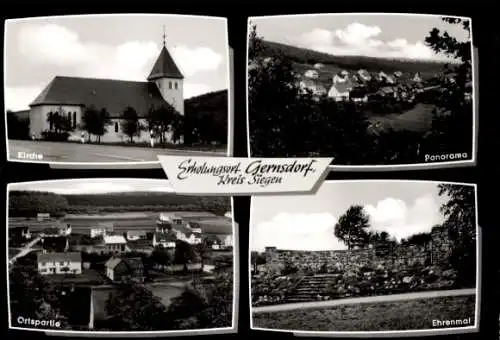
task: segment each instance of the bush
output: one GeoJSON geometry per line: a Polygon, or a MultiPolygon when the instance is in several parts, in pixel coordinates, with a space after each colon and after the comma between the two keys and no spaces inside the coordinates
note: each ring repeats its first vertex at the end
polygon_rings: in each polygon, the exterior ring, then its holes
{"type": "Polygon", "coordinates": [[[9,139],[14,139],[27,140],[30,138],[29,133],[29,119],[20,119],[15,113],[11,111],[7,111],[7,133],[9,139]]]}
{"type": "Polygon", "coordinates": [[[67,141],[70,135],[70,133],[68,132],[55,132],[46,130],[42,132],[42,139],[46,141],[67,141]]]}

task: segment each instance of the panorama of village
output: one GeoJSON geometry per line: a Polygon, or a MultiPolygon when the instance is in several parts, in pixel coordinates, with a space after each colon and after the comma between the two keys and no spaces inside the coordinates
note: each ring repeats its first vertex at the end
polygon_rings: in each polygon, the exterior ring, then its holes
{"type": "Polygon", "coordinates": [[[342,15],[329,14],[318,16],[310,15],[254,18],[250,21],[248,51],[248,108],[251,154],[255,157],[333,157],[332,165],[347,166],[359,166],[421,164],[433,162],[470,161],[474,158],[473,62],[472,39],[469,20],[435,16],[373,15],[350,14],[342,15]],[[267,143],[271,137],[280,143],[267,143]],[[395,31],[403,24],[408,27],[395,31]],[[454,42],[444,46],[448,40],[454,42]]]}
{"type": "MultiPolygon", "coordinates": [[[[370,72],[365,69],[354,70],[350,72],[346,70],[342,70],[337,73],[327,75],[329,79],[323,79],[325,74],[323,70],[325,66],[320,63],[315,63],[312,68],[306,70],[303,74],[299,75],[299,85],[305,94],[308,90],[318,99],[323,96],[339,101],[351,100],[357,103],[377,103],[378,101],[391,102],[399,102],[407,105],[407,109],[416,104],[417,97],[421,94],[431,90],[440,91],[447,90],[441,86],[443,82],[447,84],[453,84],[455,81],[456,74],[452,73],[442,74],[434,74],[426,79],[422,79],[420,72],[412,73],[408,72],[396,71],[388,74],[383,71],[375,72],[370,72]]],[[[466,91],[463,96],[470,101],[472,98],[472,82],[471,79],[466,83],[466,91]]],[[[268,62],[272,58],[267,58],[268,62]]]]}
{"type": "Polygon", "coordinates": [[[11,326],[21,328],[39,328],[55,330],[98,331],[155,331],[217,328],[232,327],[233,264],[233,228],[231,215],[193,209],[193,202],[186,211],[144,211],[74,214],[57,211],[53,215],[44,211],[43,194],[52,199],[54,195],[11,191],[9,211],[18,216],[9,216],[8,231],[9,278],[11,326]],[[29,200],[37,202],[40,210],[35,213],[33,203],[30,209],[22,208],[29,200]],[[40,320],[38,324],[29,324],[28,320],[40,320]],[[46,320],[55,320],[52,324],[46,320]]]}

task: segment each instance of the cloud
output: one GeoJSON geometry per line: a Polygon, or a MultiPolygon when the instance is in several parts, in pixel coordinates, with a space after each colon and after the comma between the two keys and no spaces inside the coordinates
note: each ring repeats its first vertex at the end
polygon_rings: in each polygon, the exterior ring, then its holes
{"type": "Polygon", "coordinates": [[[439,211],[440,204],[435,201],[434,197],[430,194],[417,198],[409,207],[404,201],[393,198],[387,198],[376,203],[376,205],[365,205],[365,211],[370,217],[370,221],[372,226],[372,230],[380,232],[385,231],[400,240],[416,233],[427,232],[435,225],[443,222],[443,218],[439,211]]]}
{"type": "Polygon", "coordinates": [[[368,42],[373,41],[372,38],[377,36],[383,31],[377,26],[368,26],[358,23],[352,23],[343,30],[336,30],[335,35],[341,42],[347,45],[356,46],[362,46],[368,42]]]}
{"type": "Polygon", "coordinates": [[[66,28],[55,24],[48,24],[46,25],[29,25],[22,27],[19,33],[18,40],[19,51],[26,56],[32,57],[34,61],[42,63],[51,63],[59,65],[72,65],[76,63],[86,62],[95,56],[90,52],[98,46],[85,46],[80,42],[77,34],[66,28]]]}
{"type": "Polygon", "coordinates": [[[188,98],[197,96],[208,92],[212,90],[211,89],[210,87],[204,84],[184,83],[183,89],[184,93],[184,98],[188,98]]]}
{"type": "Polygon", "coordinates": [[[47,84],[39,84],[31,86],[11,87],[6,87],[4,99],[5,99],[5,109],[10,110],[16,111],[29,109],[29,104],[39,95],[42,90],[47,84]]]}
{"type": "MultiPolygon", "coordinates": [[[[154,41],[130,41],[117,46],[82,40],[77,33],[63,26],[51,24],[43,25],[27,25],[22,27],[17,37],[19,52],[36,67],[48,67],[52,66],[61,69],[65,76],[103,78],[136,81],[144,81],[148,75],[154,63],[160,52],[160,48],[154,41]]],[[[191,47],[182,45],[169,48],[176,62],[186,78],[201,72],[216,72],[223,62],[223,57],[210,48],[204,47],[191,47]]],[[[14,88],[9,86],[6,90],[6,100],[7,108],[15,110],[20,109],[27,109],[29,104],[46,84],[35,86],[14,88]]],[[[209,86],[202,84],[192,84],[185,80],[184,89],[187,97],[201,94],[210,91],[209,86]]]]}
{"type": "Polygon", "coordinates": [[[185,46],[177,46],[172,49],[172,53],[173,57],[177,62],[184,76],[188,77],[198,72],[216,71],[222,63],[223,57],[209,48],[201,47],[192,49],[185,46]]]}
{"type": "Polygon", "coordinates": [[[301,47],[312,49],[321,52],[337,55],[350,55],[389,58],[418,59],[427,59],[445,60],[450,61],[449,57],[442,55],[437,55],[427,46],[422,41],[410,42],[405,39],[400,38],[385,42],[379,38],[382,32],[381,28],[377,26],[370,26],[355,22],[342,29],[332,31],[316,28],[297,37],[295,42],[301,47]]]}
{"type": "Polygon", "coordinates": [[[252,250],[263,251],[266,246],[273,246],[280,249],[307,250],[325,250],[344,249],[345,247],[334,235],[334,227],[337,220],[334,216],[329,213],[316,213],[312,214],[294,213],[280,213],[271,220],[254,226],[252,230],[252,250]]]}
{"type": "Polygon", "coordinates": [[[151,188],[147,191],[156,192],[175,192],[169,182],[168,184],[161,184],[161,186],[151,188]]]}

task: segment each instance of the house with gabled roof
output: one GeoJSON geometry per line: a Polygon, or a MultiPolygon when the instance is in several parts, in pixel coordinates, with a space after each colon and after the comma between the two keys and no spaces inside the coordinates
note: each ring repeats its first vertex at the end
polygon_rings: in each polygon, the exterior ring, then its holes
{"type": "Polygon", "coordinates": [[[58,274],[82,274],[82,262],[81,253],[77,252],[51,252],[45,253],[40,251],[37,255],[37,263],[38,271],[41,275],[58,274]]]}
{"type": "Polygon", "coordinates": [[[116,282],[144,282],[144,267],[143,262],[141,257],[133,258],[129,258],[111,257],[105,264],[106,271],[106,275],[111,281],[116,282]]]}
{"type": "Polygon", "coordinates": [[[349,74],[344,73],[340,72],[334,75],[332,80],[333,84],[344,83],[350,81],[350,79],[349,74]]]}
{"type": "Polygon", "coordinates": [[[395,71],[394,73],[393,71],[393,76],[396,78],[401,78],[403,75],[404,74],[400,71],[395,71]]]}
{"type": "Polygon", "coordinates": [[[304,74],[304,77],[307,78],[314,79],[318,79],[319,77],[319,73],[318,71],[314,69],[309,69],[311,70],[307,70],[304,74]]]}
{"type": "MultiPolygon", "coordinates": [[[[86,109],[92,107],[98,110],[106,109],[111,119],[111,125],[107,128],[107,132],[101,137],[100,142],[117,142],[125,140],[127,136],[123,133],[121,125],[121,118],[126,108],[131,107],[136,111],[140,122],[147,127],[147,117],[151,108],[168,107],[174,108],[179,114],[184,115],[183,76],[168,50],[164,41],[163,47],[147,78],[143,81],[131,81],[77,77],[57,75],[52,79],[30,105],[29,119],[30,123],[30,135],[40,140],[44,131],[55,131],[54,118],[65,118],[73,129],[70,139],[79,138],[83,131],[81,127],[83,115],[86,109]]],[[[135,140],[149,140],[150,136],[149,131],[143,131],[135,140]]],[[[172,132],[166,135],[167,140],[172,141],[172,132]]]]}
{"type": "Polygon", "coordinates": [[[127,243],[126,238],[120,235],[107,235],[103,237],[103,245],[106,251],[114,253],[116,252],[120,253],[121,252],[126,252],[127,250],[127,243]]]}
{"type": "Polygon", "coordinates": [[[153,236],[152,244],[154,248],[158,247],[169,248],[171,249],[176,247],[176,243],[177,239],[175,232],[155,232],[153,236]]]}
{"type": "Polygon", "coordinates": [[[130,230],[126,232],[126,239],[129,241],[143,240],[146,239],[147,235],[147,231],[145,230],[130,230]]]}
{"type": "Polygon", "coordinates": [[[361,80],[364,81],[370,81],[372,78],[371,74],[366,70],[364,69],[359,69],[357,73],[361,80]]]}
{"type": "Polygon", "coordinates": [[[420,73],[421,72],[416,72],[413,78],[411,79],[415,82],[421,82],[422,80],[420,73]]]}
{"type": "Polygon", "coordinates": [[[307,93],[305,92],[309,91],[316,97],[323,96],[327,94],[327,90],[326,89],[322,84],[317,81],[310,79],[304,79],[299,82],[299,87],[302,92],[303,93],[307,93]]]}
{"type": "Polygon", "coordinates": [[[192,245],[199,244],[202,242],[201,233],[201,231],[195,230],[191,230],[185,227],[176,227],[174,230],[177,239],[185,242],[192,245]]]}
{"type": "Polygon", "coordinates": [[[332,85],[328,92],[328,97],[333,99],[336,101],[340,101],[349,100],[349,95],[351,88],[350,83],[346,82],[341,82],[343,83],[336,83],[332,85]]]}
{"type": "Polygon", "coordinates": [[[100,222],[90,228],[90,234],[91,238],[94,238],[99,236],[103,236],[111,234],[114,230],[114,223],[111,221],[107,222],[100,222]]]}
{"type": "Polygon", "coordinates": [[[154,251],[152,240],[143,239],[139,239],[137,240],[129,241],[127,244],[128,249],[132,252],[150,254],[154,251]]]}
{"type": "Polygon", "coordinates": [[[209,247],[214,250],[219,250],[222,248],[223,244],[222,240],[220,238],[213,234],[208,234],[204,239],[204,243],[209,247]]]}

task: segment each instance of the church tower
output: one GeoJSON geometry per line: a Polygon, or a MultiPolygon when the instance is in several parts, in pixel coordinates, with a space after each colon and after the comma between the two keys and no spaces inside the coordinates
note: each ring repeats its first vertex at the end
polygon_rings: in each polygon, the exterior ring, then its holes
{"type": "Polygon", "coordinates": [[[181,115],[184,115],[183,81],[184,77],[180,71],[166,47],[166,36],[164,32],[163,39],[163,47],[158,58],[155,63],[147,80],[155,83],[157,86],[164,100],[174,107],[181,115]]]}

